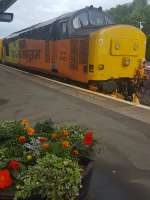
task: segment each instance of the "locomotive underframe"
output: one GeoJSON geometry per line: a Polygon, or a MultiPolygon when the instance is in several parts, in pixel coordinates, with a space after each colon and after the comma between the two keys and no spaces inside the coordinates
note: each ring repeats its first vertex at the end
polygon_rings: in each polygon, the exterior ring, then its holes
{"type": "MultiPolygon", "coordinates": [[[[135,84],[135,79],[125,78],[120,78],[118,79],[111,79],[104,81],[89,81],[89,86],[93,85],[91,86],[97,87],[98,91],[101,92],[108,94],[114,94],[112,93],[117,92],[121,94],[124,98],[128,100],[132,100],[133,93],[134,94],[136,94],[142,85],[138,85],[140,86],[137,88],[137,84],[135,84]]],[[[141,82],[143,81],[141,80],[140,80],[141,82]]]]}

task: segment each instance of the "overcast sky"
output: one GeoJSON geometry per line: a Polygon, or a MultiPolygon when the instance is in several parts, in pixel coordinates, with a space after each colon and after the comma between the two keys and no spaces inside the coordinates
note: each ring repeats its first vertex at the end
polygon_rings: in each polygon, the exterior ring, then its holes
{"type": "Polygon", "coordinates": [[[113,7],[114,7],[119,4],[122,4],[133,1],[131,0],[19,0],[6,11],[8,12],[13,12],[14,14],[14,18],[13,22],[9,23],[4,23],[0,22],[0,37],[6,36],[16,31],[20,30],[24,28],[40,22],[43,21],[48,20],[54,17],[56,17],[64,13],[83,8],[86,6],[93,5],[97,7],[102,6],[104,10],[113,7]]]}

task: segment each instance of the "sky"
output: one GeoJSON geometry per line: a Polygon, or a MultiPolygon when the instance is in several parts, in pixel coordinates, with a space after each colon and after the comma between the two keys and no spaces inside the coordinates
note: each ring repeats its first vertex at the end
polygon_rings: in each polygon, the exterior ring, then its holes
{"type": "Polygon", "coordinates": [[[132,2],[132,0],[19,0],[6,11],[8,12],[13,12],[14,14],[14,18],[13,22],[9,23],[0,22],[0,37],[4,37],[9,35],[14,32],[30,26],[49,19],[56,17],[60,15],[71,11],[80,9],[90,5],[94,5],[95,7],[99,7],[99,6],[103,7],[104,10],[109,8],[114,7],[119,4],[123,4],[125,3],[132,2]]]}

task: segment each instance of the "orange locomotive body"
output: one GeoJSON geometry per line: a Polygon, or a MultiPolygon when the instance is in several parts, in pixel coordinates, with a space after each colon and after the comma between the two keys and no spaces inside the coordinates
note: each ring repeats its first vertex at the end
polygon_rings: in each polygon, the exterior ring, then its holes
{"type": "Polygon", "coordinates": [[[3,56],[2,61],[11,64],[49,74],[54,74],[58,76],[88,84],[98,88],[100,90],[109,93],[117,90],[127,96],[131,96],[133,92],[133,84],[132,79],[134,79],[136,70],[138,69],[145,56],[145,50],[146,38],[143,32],[136,28],[128,25],[116,25],[111,18],[100,8],[95,8],[91,6],[80,10],[60,16],[60,17],[38,24],[23,30],[16,32],[4,39],[3,44],[3,56]]]}
{"type": "Polygon", "coordinates": [[[67,77],[73,80],[79,81],[82,82],[87,82],[86,70],[88,62],[88,38],[78,38],[74,39],[68,39],[52,41],[39,40],[27,39],[21,39],[14,41],[19,44],[17,49],[13,48],[13,52],[11,56],[8,57],[12,57],[11,61],[8,60],[10,59],[6,59],[6,62],[13,64],[14,58],[16,56],[18,60],[17,63],[19,66],[23,66],[25,68],[34,70],[46,73],[54,73],[62,77],[67,77]]]}
{"type": "Polygon", "coordinates": [[[109,24],[114,24],[105,13],[100,9],[95,8],[91,6],[62,16],[36,25],[31,27],[15,33],[4,39],[4,55],[3,60],[4,62],[24,67],[25,68],[35,70],[46,73],[54,73],[58,76],[68,78],[72,80],[79,81],[83,83],[88,83],[88,78],[87,71],[88,73],[89,34],[94,31],[109,24]],[[92,14],[94,18],[95,12],[97,16],[97,21],[101,21],[96,24],[87,24],[89,18],[89,14],[92,14]],[[107,23],[109,19],[110,23],[107,23]],[[107,17],[107,20],[104,18],[107,17]]]}

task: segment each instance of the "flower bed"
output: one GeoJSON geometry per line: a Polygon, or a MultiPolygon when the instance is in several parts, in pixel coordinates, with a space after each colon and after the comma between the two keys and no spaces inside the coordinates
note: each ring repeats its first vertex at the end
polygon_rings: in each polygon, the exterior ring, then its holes
{"type": "Polygon", "coordinates": [[[34,128],[30,127],[29,120],[25,119],[21,121],[5,122],[0,122],[0,196],[1,200],[7,199],[10,200],[24,199],[53,200],[63,200],[85,199],[86,194],[87,194],[92,172],[93,164],[92,160],[93,156],[93,149],[95,142],[93,138],[93,133],[84,128],[82,128],[76,125],[72,126],[58,126],[53,124],[52,121],[45,121],[36,124],[34,128]]]}

